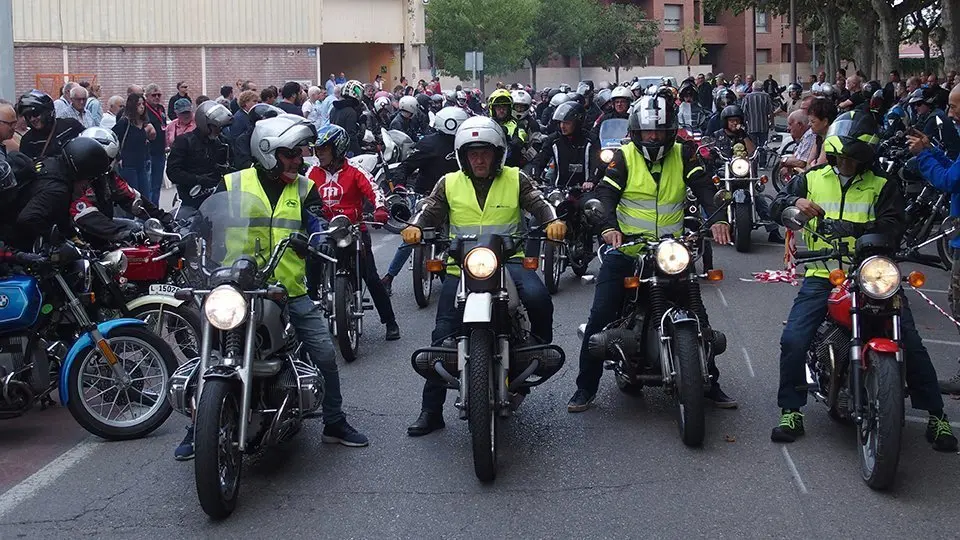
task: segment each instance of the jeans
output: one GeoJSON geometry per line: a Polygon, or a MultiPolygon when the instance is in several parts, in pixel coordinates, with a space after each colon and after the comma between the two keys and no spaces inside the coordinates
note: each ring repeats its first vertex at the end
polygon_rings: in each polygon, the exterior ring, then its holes
{"type": "Polygon", "coordinates": [[[766,155],[766,151],[765,151],[768,135],[767,130],[762,132],[752,132],[748,134],[753,140],[757,148],[762,150],[758,154],[759,162],[762,166],[766,166],[764,159],[766,155]]]}
{"type": "MultiPolygon", "coordinates": [[[[780,377],[778,404],[782,409],[800,409],[807,401],[805,369],[806,354],[819,326],[826,315],[828,298],[833,287],[826,278],[809,277],[804,280],[792,307],[781,338],[780,377]]],[[[906,297],[901,295],[902,304],[901,319],[901,330],[906,368],[906,381],[913,408],[939,413],[943,407],[935,369],[918,333],[906,297]]]]}
{"type": "Polygon", "coordinates": [[[397,249],[393,258],[387,270],[387,274],[392,277],[396,277],[401,271],[404,264],[408,261],[413,249],[414,245],[401,242],[397,249]]]}
{"type": "Polygon", "coordinates": [[[141,197],[148,198],[149,189],[151,180],[148,168],[149,160],[134,166],[125,163],[119,170],[119,175],[132,187],[141,193],[141,197]]]}
{"type": "Polygon", "coordinates": [[[361,236],[363,244],[362,263],[363,279],[367,286],[382,323],[386,324],[396,322],[396,318],[392,306],[390,298],[379,276],[371,246],[372,242],[369,231],[364,231],[361,236]]]}
{"type": "Polygon", "coordinates": [[[164,177],[166,158],[166,154],[162,153],[151,153],[150,157],[149,184],[149,189],[141,193],[156,205],[159,206],[159,199],[164,177]]]}
{"type": "Polygon", "coordinates": [[[334,348],[327,326],[327,322],[318,306],[317,307],[307,295],[292,298],[288,303],[291,321],[301,342],[324,379],[324,395],[322,403],[322,417],[324,424],[331,425],[346,419],[342,409],[342,398],[334,348]]]}
{"type": "MultiPolygon", "coordinates": [[[[518,293],[530,319],[531,333],[545,343],[552,342],[553,308],[552,300],[545,286],[535,271],[527,270],[516,264],[505,265],[516,284],[518,293]]],[[[437,345],[445,339],[458,333],[462,322],[462,309],[458,309],[456,303],[456,294],[459,287],[460,279],[449,275],[443,282],[439,296],[435,327],[431,337],[433,344],[437,345]]],[[[422,410],[440,413],[445,399],[446,389],[442,384],[427,380],[424,386],[422,400],[422,410]]]]}

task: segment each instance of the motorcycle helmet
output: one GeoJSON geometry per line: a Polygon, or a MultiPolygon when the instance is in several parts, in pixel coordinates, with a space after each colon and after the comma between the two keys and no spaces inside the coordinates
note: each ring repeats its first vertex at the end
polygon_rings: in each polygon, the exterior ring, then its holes
{"type": "Polygon", "coordinates": [[[401,113],[405,112],[411,115],[411,117],[416,116],[419,106],[417,100],[412,96],[405,96],[400,99],[398,105],[398,109],[401,113]]]}
{"type": "Polygon", "coordinates": [[[796,83],[792,83],[787,86],[788,97],[789,96],[794,98],[798,98],[802,93],[802,86],[796,83]]]}
{"type": "Polygon", "coordinates": [[[470,116],[462,109],[454,107],[446,107],[437,112],[434,121],[434,127],[440,132],[449,135],[456,135],[458,129],[470,116]]]}
{"type": "Polygon", "coordinates": [[[264,103],[259,103],[250,109],[248,114],[251,124],[255,124],[261,120],[267,118],[272,118],[284,113],[283,110],[276,106],[264,103]]]}
{"type": "Polygon", "coordinates": [[[693,83],[689,82],[685,82],[681,87],[679,91],[679,96],[681,100],[682,100],[689,96],[696,100],[697,96],[697,89],[693,83]]]}
{"type": "Polygon", "coordinates": [[[629,87],[630,92],[632,93],[635,99],[639,98],[643,93],[644,89],[640,81],[638,80],[632,83],[629,87]]]}
{"type": "Polygon", "coordinates": [[[861,164],[861,169],[868,167],[872,162],[879,144],[878,127],[873,115],[864,111],[856,110],[840,114],[830,126],[824,140],[824,150],[831,164],[835,165],[835,157],[839,155],[845,156],[855,160],[861,164]]]}
{"type": "Polygon", "coordinates": [[[743,124],[744,116],[743,111],[739,106],[735,105],[728,105],[722,109],[720,117],[721,122],[723,129],[727,129],[727,123],[728,119],[733,118],[739,118],[743,124]]]}
{"type": "Polygon", "coordinates": [[[584,80],[579,83],[577,87],[576,93],[586,98],[592,96],[594,91],[594,84],[592,80],[584,80]]]}
{"type": "Polygon", "coordinates": [[[446,105],[455,105],[457,102],[457,92],[453,90],[446,90],[442,92],[446,105]]]}
{"type": "Polygon", "coordinates": [[[415,99],[419,107],[421,112],[426,113],[430,110],[431,102],[431,96],[424,93],[422,93],[415,96],[415,99]]]}
{"type": "Polygon", "coordinates": [[[251,154],[258,166],[267,171],[273,171],[280,165],[276,156],[276,151],[281,148],[290,150],[300,147],[306,147],[314,143],[317,138],[317,132],[313,125],[304,118],[296,115],[286,114],[281,114],[275,117],[263,119],[255,124],[250,140],[251,154]]]}
{"type": "Polygon", "coordinates": [[[444,105],[444,97],[439,94],[435,94],[430,96],[430,109],[435,112],[439,111],[444,105]]]}
{"type": "Polygon", "coordinates": [[[61,155],[75,181],[94,179],[108,172],[110,168],[112,160],[103,145],[96,139],[78,136],[65,144],[62,150],[61,155]]]}
{"type": "Polygon", "coordinates": [[[633,100],[633,96],[631,91],[625,87],[620,86],[612,90],[610,100],[625,99],[629,102],[633,100]]]}
{"type": "Polygon", "coordinates": [[[8,163],[6,159],[0,159],[0,193],[15,188],[17,185],[17,180],[13,171],[13,167],[8,163]]]}
{"type": "Polygon", "coordinates": [[[338,162],[342,160],[346,154],[349,148],[349,136],[343,128],[335,124],[328,124],[317,130],[316,140],[313,146],[317,148],[323,147],[328,145],[332,148],[334,162],[338,162]]]}
{"type": "Polygon", "coordinates": [[[871,80],[864,84],[862,88],[862,93],[863,97],[869,100],[877,90],[882,90],[882,86],[879,81],[871,80]]]}
{"type": "Polygon", "coordinates": [[[513,100],[510,94],[510,92],[504,89],[498,89],[489,96],[487,101],[488,109],[488,113],[491,117],[495,117],[494,107],[499,106],[505,106],[512,111],[513,104],[513,100]]]}
{"type": "Polygon", "coordinates": [[[28,117],[40,116],[45,125],[54,120],[55,110],[54,103],[51,97],[38,91],[34,91],[25,94],[20,97],[16,105],[16,115],[30,118],[28,117]]]}
{"type": "Polygon", "coordinates": [[[870,99],[869,106],[870,110],[880,113],[880,112],[884,112],[885,106],[885,102],[883,94],[883,90],[878,90],[873,93],[870,99]]]}
{"type": "Polygon", "coordinates": [[[100,127],[91,127],[82,131],[79,136],[93,139],[100,143],[111,160],[115,159],[119,153],[120,147],[120,143],[118,137],[112,130],[100,127]]]}
{"type": "Polygon", "coordinates": [[[505,135],[501,127],[492,118],[481,116],[475,116],[464,121],[460,126],[455,136],[454,148],[459,168],[471,179],[477,179],[474,175],[467,156],[467,150],[474,148],[491,148],[495,150],[494,168],[490,176],[495,177],[505,164],[507,153],[507,144],[505,135]]]}
{"type": "Polygon", "coordinates": [[[565,83],[561,83],[558,87],[558,90],[563,93],[568,93],[572,90],[570,85],[565,83]]]}
{"type": "Polygon", "coordinates": [[[678,120],[676,106],[669,96],[661,95],[643,96],[631,109],[628,121],[628,130],[632,142],[649,162],[659,162],[672,148],[676,141],[678,127],[678,120]],[[650,132],[657,132],[657,139],[644,142],[643,135],[650,132]]]}
{"type": "Polygon", "coordinates": [[[515,90],[511,95],[513,102],[513,113],[515,118],[519,120],[527,117],[530,113],[530,109],[532,105],[532,98],[529,93],[524,90],[515,90]]]}
{"type": "Polygon", "coordinates": [[[576,102],[568,101],[557,107],[551,119],[557,122],[575,122],[575,130],[579,130],[582,126],[585,116],[585,110],[583,106],[576,102]]]}
{"type": "Polygon", "coordinates": [[[352,98],[358,101],[362,100],[364,93],[364,84],[356,80],[350,80],[343,84],[341,91],[341,98],[352,98]]]}
{"type": "Polygon", "coordinates": [[[390,99],[386,97],[380,97],[375,100],[374,105],[374,112],[379,113],[383,110],[392,107],[392,103],[390,99]]]}
{"type": "Polygon", "coordinates": [[[726,107],[730,105],[734,105],[737,101],[736,93],[729,89],[720,89],[716,94],[715,100],[716,110],[722,111],[726,107]]]}
{"type": "Polygon", "coordinates": [[[600,109],[604,111],[604,108],[611,99],[613,93],[609,88],[605,88],[599,91],[598,91],[594,99],[595,102],[600,109]]]}
{"type": "Polygon", "coordinates": [[[230,125],[233,119],[233,115],[227,107],[214,101],[207,101],[200,104],[195,113],[196,131],[203,136],[209,136],[213,134],[211,128],[215,127],[219,129],[217,135],[226,126],[230,125]]]}
{"type": "Polygon", "coordinates": [[[570,99],[567,94],[563,93],[557,93],[550,101],[549,106],[556,107],[563,103],[570,101],[570,99]]]}
{"type": "Polygon", "coordinates": [[[463,107],[467,105],[467,93],[461,90],[456,92],[456,101],[459,106],[463,107]]]}

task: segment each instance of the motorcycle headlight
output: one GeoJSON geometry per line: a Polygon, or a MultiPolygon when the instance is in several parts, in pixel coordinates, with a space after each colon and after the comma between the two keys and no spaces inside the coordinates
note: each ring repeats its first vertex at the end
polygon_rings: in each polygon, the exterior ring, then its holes
{"type": "Polygon", "coordinates": [[[673,240],[666,240],[657,247],[655,255],[657,264],[660,270],[669,275],[675,275],[681,273],[688,267],[690,260],[690,251],[682,244],[673,240]]]}
{"type": "Polygon", "coordinates": [[[749,175],[750,171],[750,162],[742,158],[738,158],[733,160],[730,166],[731,173],[735,176],[740,177],[745,177],[749,175]]]}
{"type": "Polygon", "coordinates": [[[471,277],[479,280],[483,280],[492,276],[498,267],[498,262],[496,254],[490,249],[485,247],[478,247],[471,250],[466,256],[464,260],[464,267],[471,277]]]}
{"type": "Polygon", "coordinates": [[[614,151],[611,149],[603,149],[600,154],[600,159],[605,163],[610,163],[614,156],[614,151]]]}
{"type": "Polygon", "coordinates": [[[890,259],[879,256],[874,256],[867,259],[861,264],[858,274],[858,282],[861,289],[868,297],[880,300],[890,298],[900,289],[901,274],[897,265],[890,259]]]}
{"type": "Polygon", "coordinates": [[[247,302],[243,295],[231,286],[227,285],[221,285],[213,290],[205,299],[203,307],[205,316],[211,325],[220,330],[231,330],[242,324],[246,317],[247,311],[247,302]]]}
{"type": "Polygon", "coordinates": [[[559,190],[554,190],[547,195],[546,199],[552,206],[557,207],[565,198],[564,194],[559,190]]]}
{"type": "Polygon", "coordinates": [[[351,245],[355,240],[354,234],[350,228],[342,228],[344,229],[339,229],[334,233],[331,234],[331,238],[332,238],[336,241],[336,245],[340,248],[345,248],[351,245]]]}
{"type": "Polygon", "coordinates": [[[124,252],[118,249],[107,253],[100,261],[101,264],[111,272],[115,274],[122,274],[127,270],[128,264],[127,258],[124,252]]]}

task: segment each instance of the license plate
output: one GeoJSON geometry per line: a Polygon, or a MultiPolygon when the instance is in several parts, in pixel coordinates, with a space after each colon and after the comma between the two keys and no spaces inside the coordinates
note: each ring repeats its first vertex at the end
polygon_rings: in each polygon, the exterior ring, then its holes
{"type": "Polygon", "coordinates": [[[148,290],[149,294],[165,295],[169,296],[173,296],[180,288],[176,286],[167,284],[154,284],[149,286],[148,290]]]}

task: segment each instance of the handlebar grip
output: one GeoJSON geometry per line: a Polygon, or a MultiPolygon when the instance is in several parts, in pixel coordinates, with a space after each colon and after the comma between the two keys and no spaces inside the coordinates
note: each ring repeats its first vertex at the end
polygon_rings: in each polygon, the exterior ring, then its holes
{"type": "Polygon", "coordinates": [[[798,250],[794,256],[798,259],[802,259],[820,257],[828,256],[832,254],[833,250],[831,249],[822,249],[813,251],[803,250],[798,250]]]}

